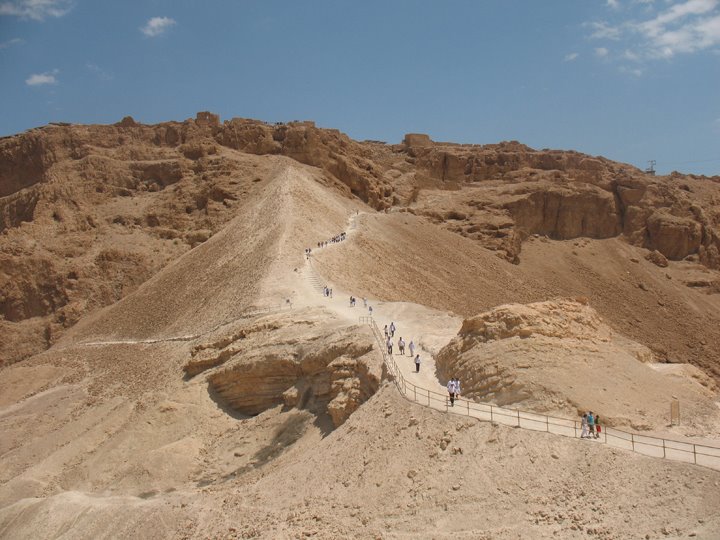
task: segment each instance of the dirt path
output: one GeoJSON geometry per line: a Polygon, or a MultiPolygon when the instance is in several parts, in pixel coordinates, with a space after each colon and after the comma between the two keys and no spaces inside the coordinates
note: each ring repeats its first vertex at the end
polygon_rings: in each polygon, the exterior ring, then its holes
{"type": "MultiPolygon", "coordinates": [[[[439,392],[445,392],[445,386],[439,381],[434,356],[458,331],[462,322],[460,318],[416,304],[404,302],[385,302],[372,298],[367,298],[367,305],[372,308],[372,315],[381,330],[387,325],[395,324],[396,330],[393,339],[393,355],[404,377],[409,381],[419,386],[439,392]],[[409,345],[411,341],[415,343],[415,353],[421,356],[421,366],[419,374],[415,372],[415,364],[409,352],[409,345]],[[401,336],[406,341],[405,355],[400,355],[397,344],[401,336]]],[[[323,252],[347,242],[351,242],[358,227],[362,226],[362,212],[349,217],[345,240],[337,243],[329,243],[326,247],[314,249],[310,259],[306,258],[296,290],[297,296],[293,299],[296,307],[324,306],[350,324],[357,324],[360,317],[370,315],[369,309],[365,308],[363,298],[357,298],[355,307],[350,305],[350,296],[354,293],[344,289],[341,284],[326,280],[317,269],[316,260],[321,260],[323,252]],[[326,286],[332,288],[333,297],[325,297],[322,290],[326,286]]]]}

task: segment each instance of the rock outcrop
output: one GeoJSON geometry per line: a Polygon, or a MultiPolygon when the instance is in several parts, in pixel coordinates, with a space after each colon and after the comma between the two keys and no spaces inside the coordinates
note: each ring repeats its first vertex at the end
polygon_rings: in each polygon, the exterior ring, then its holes
{"type": "Polygon", "coordinates": [[[364,329],[352,327],[333,334],[326,334],[301,315],[297,317],[266,317],[260,322],[240,329],[231,334],[195,348],[192,359],[183,367],[188,377],[202,375],[207,378],[211,393],[233,410],[245,415],[255,415],[277,405],[310,410],[318,414],[328,414],[337,428],[364,402],[377,391],[382,371],[381,358],[374,349],[373,337],[364,329]]]}
{"type": "Polygon", "coordinates": [[[436,364],[442,379],[460,378],[463,395],[502,406],[545,412],[566,417],[592,410],[601,414],[605,424],[643,429],[662,428],[666,419],[657,417],[658,411],[664,410],[671,395],[679,397],[687,407],[692,409],[693,422],[708,429],[720,414],[710,404],[717,387],[711,379],[692,366],[683,366],[695,374],[692,379],[667,376],[652,367],[653,355],[648,348],[614,333],[587,303],[585,298],[556,300],[524,305],[505,305],[465,320],[458,334],[436,357],[436,364]]]}

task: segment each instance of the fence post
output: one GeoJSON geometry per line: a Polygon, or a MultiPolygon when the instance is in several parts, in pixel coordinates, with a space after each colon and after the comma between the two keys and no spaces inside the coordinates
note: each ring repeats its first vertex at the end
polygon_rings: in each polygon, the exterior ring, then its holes
{"type": "Polygon", "coordinates": [[[417,402],[417,388],[414,384],[413,386],[414,396],[414,401],[417,402]]]}
{"type": "Polygon", "coordinates": [[[466,400],[467,412],[467,416],[470,416],[469,407],[469,400],[466,400]]]}
{"type": "Polygon", "coordinates": [[[546,414],[546,430],[549,434],[549,418],[546,414]]]}
{"type": "Polygon", "coordinates": [[[662,439],[663,447],[663,458],[666,458],[666,452],[665,443],[665,439],[662,439]]]}
{"type": "Polygon", "coordinates": [[[494,406],[490,405],[490,421],[493,422],[493,407],[494,406]]]}
{"type": "Polygon", "coordinates": [[[431,405],[430,398],[430,393],[429,389],[426,389],[427,393],[428,401],[428,407],[432,406],[431,405]]]}
{"type": "Polygon", "coordinates": [[[696,446],[697,445],[693,444],[693,450],[694,464],[697,464],[697,457],[696,450],[696,446]]]}
{"type": "Polygon", "coordinates": [[[520,413],[519,409],[516,409],[517,419],[517,426],[520,427],[521,427],[520,421],[520,417],[519,413],[520,413]]]}
{"type": "Polygon", "coordinates": [[[631,433],[631,439],[632,451],[635,452],[634,436],[635,435],[631,433]]]}

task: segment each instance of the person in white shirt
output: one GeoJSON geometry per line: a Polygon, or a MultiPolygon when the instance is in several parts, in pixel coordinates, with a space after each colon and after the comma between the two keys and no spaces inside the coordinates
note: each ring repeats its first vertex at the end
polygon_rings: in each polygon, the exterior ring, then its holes
{"type": "Polygon", "coordinates": [[[400,337],[398,342],[399,352],[400,355],[404,355],[405,343],[405,342],[402,337],[400,337]]]}
{"type": "Polygon", "coordinates": [[[389,329],[391,338],[392,337],[394,337],[394,333],[396,329],[394,322],[391,322],[389,329]]]}
{"type": "Polygon", "coordinates": [[[411,340],[409,344],[409,352],[411,357],[413,357],[415,349],[415,346],[413,341],[411,340]]]}
{"type": "Polygon", "coordinates": [[[452,378],[448,381],[447,385],[447,389],[449,394],[450,406],[454,406],[455,394],[456,391],[455,382],[454,378],[452,378]]]}
{"type": "Polygon", "coordinates": [[[389,355],[392,355],[393,343],[392,338],[388,337],[387,342],[387,351],[389,355]]]}

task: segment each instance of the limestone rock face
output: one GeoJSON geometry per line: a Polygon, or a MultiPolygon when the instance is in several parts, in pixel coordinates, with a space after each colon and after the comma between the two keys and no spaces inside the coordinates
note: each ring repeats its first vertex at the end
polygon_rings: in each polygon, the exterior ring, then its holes
{"type": "Polygon", "coordinates": [[[301,315],[299,319],[266,317],[262,322],[245,327],[216,341],[197,347],[192,358],[183,368],[188,376],[196,376],[202,373],[207,379],[212,393],[234,410],[246,415],[254,415],[281,404],[288,408],[300,408],[330,415],[335,426],[339,426],[365,401],[377,391],[382,371],[381,358],[374,350],[374,340],[365,328],[349,328],[334,334],[325,334],[321,325],[316,326],[301,315]]]}
{"type": "Polygon", "coordinates": [[[720,250],[718,209],[711,203],[720,197],[720,183],[697,181],[694,185],[677,183],[678,178],[649,177],[632,167],[572,152],[536,151],[518,143],[478,146],[434,143],[431,147],[407,147],[406,152],[412,157],[417,179],[426,188],[415,196],[409,211],[426,216],[452,231],[477,240],[511,262],[518,262],[523,242],[530,234],[538,234],[560,240],[580,237],[607,238],[622,235],[631,244],[657,251],[670,260],[679,260],[694,254],[706,266],[717,269],[720,250]]]}
{"type": "Polygon", "coordinates": [[[465,320],[458,334],[462,349],[467,349],[477,342],[486,342],[517,337],[528,337],[532,335],[540,335],[548,337],[583,339],[600,338],[609,339],[609,329],[605,327],[597,313],[589,306],[586,298],[575,299],[565,299],[533,304],[500,306],[490,311],[465,320]]]}
{"type": "Polygon", "coordinates": [[[646,347],[612,332],[584,297],[527,304],[508,304],[465,320],[458,334],[435,358],[441,379],[459,378],[464,396],[506,407],[546,412],[551,415],[571,418],[591,409],[601,415],[606,425],[653,428],[661,428],[665,420],[656,414],[666,406],[669,395],[677,396],[695,411],[693,416],[699,424],[710,426],[720,415],[707,399],[715,393],[715,384],[701,378],[694,380],[664,376],[656,369],[652,352],[646,347]]]}
{"type": "Polygon", "coordinates": [[[648,228],[648,245],[656,249],[670,260],[679,260],[693,253],[697,253],[700,247],[702,238],[702,225],[688,217],[677,217],[661,211],[652,214],[647,222],[648,228]]]}
{"type": "Polygon", "coordinates": [[[547,189],[530,192],[507,204],[506,207],[514,219],[516,226],[531,234],[541,234],[557,239],[571,239],[579,237],[606,238],[618,235],[621,230],[621,219],[612,194],[595,187],[564,188],[548,187],[547,189]]]}

